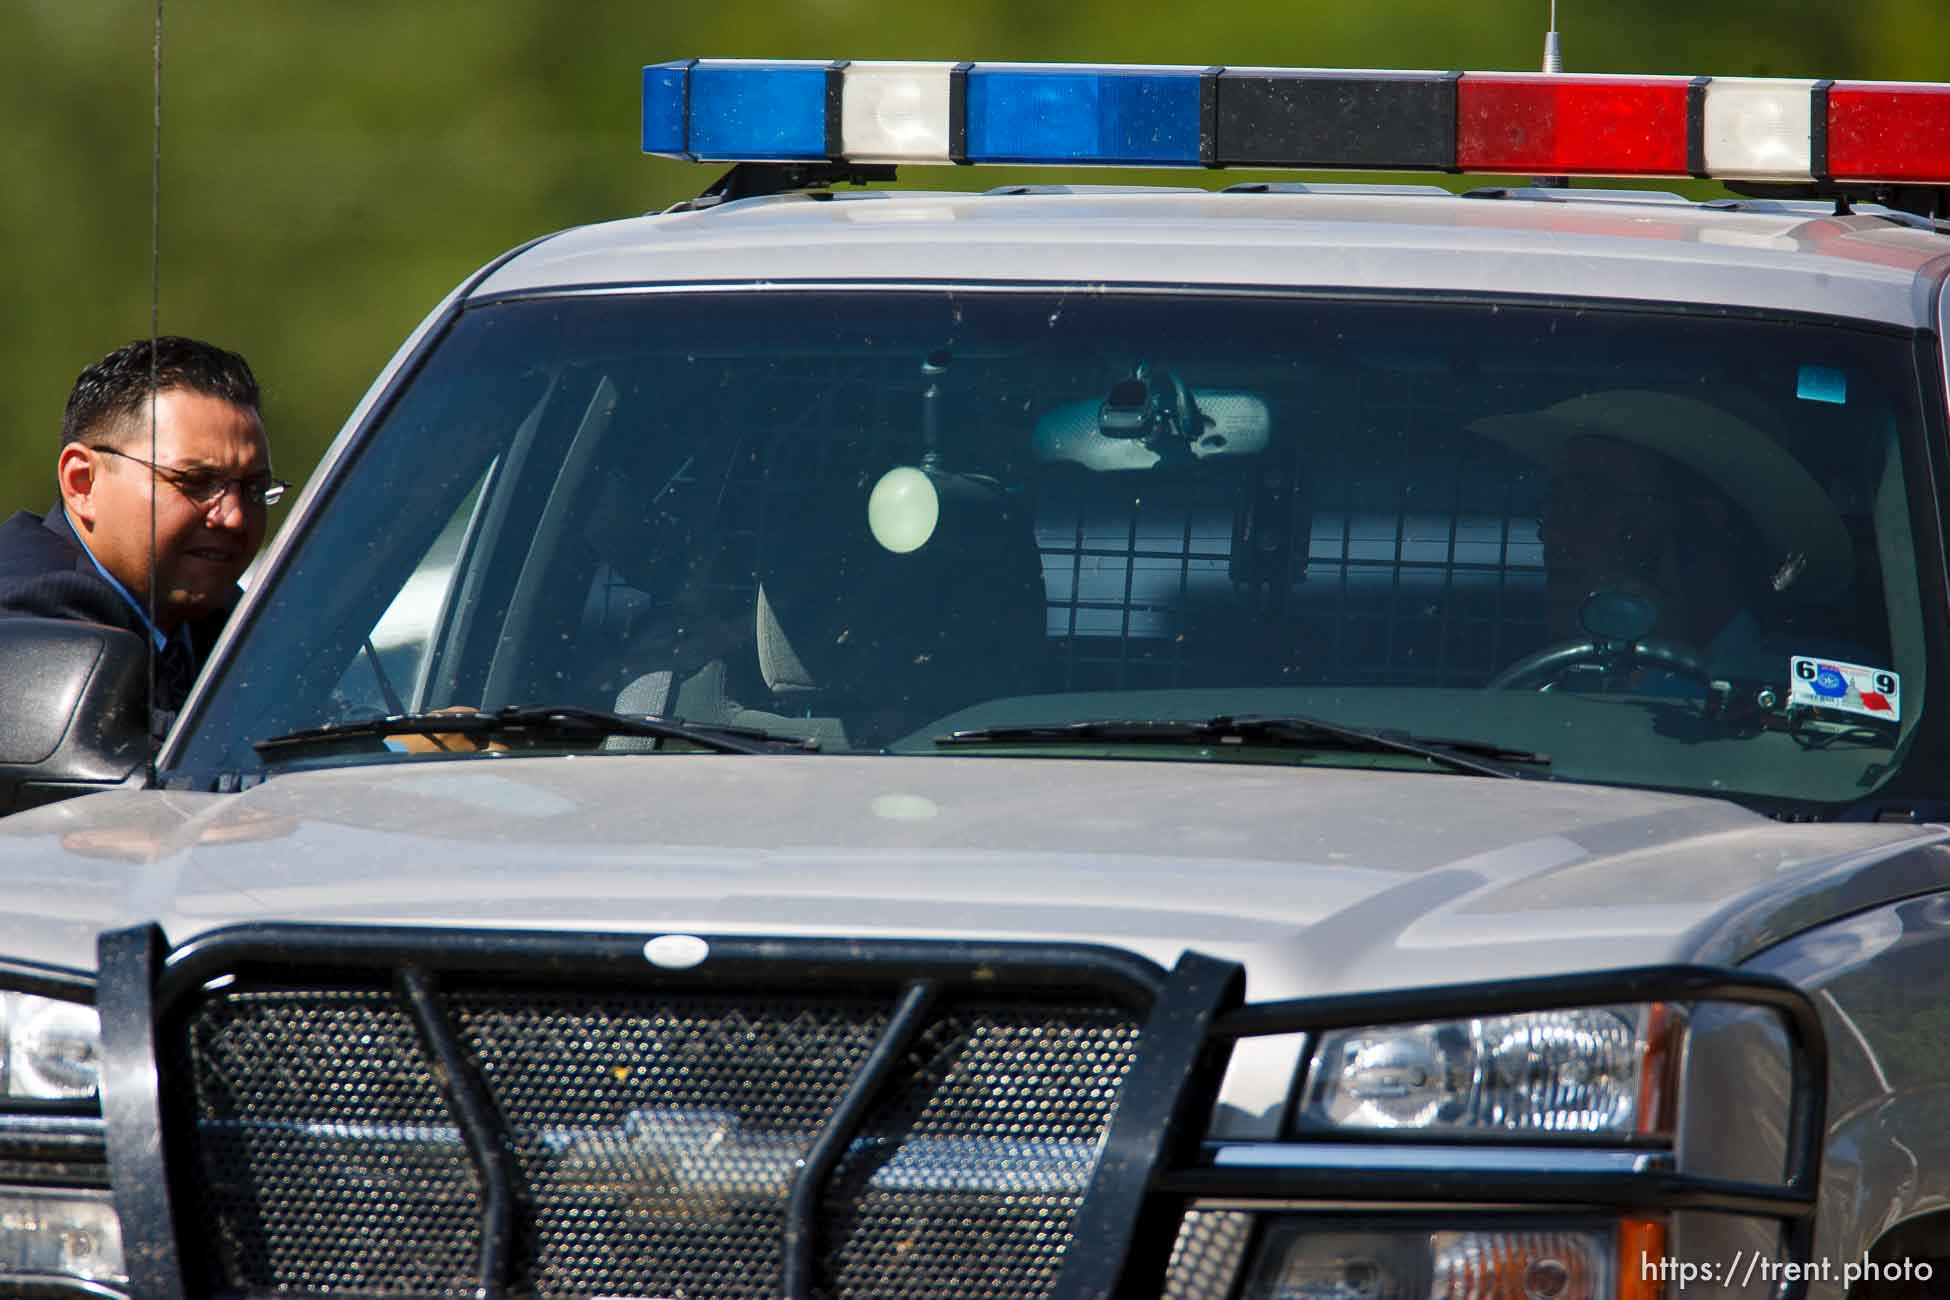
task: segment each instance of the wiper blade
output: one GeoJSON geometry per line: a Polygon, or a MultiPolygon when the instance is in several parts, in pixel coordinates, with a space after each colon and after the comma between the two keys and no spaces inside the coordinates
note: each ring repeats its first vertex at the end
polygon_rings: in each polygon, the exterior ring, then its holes
{"type": "Polygon", "coordinates": [[[458,735],[471,737],[598,740],[618,736],[679,740],[716,752],[753,755],[772,753],[782,748],[811,752],[817,749],[817,740],[776,735],[756,728],[701,723],[652,715],[631,715],[574,707],[509,707],[489,712],[418,711],[316,727],[253,742],[253,747],[267,760],[284,758],[351,739],[405,735],[458,735]]]}
{"type": "Polygon", "coordinates": [[[1413,755],[1456,771],[1501,778],[1524,778],[1530,775],[1505,763],[1549,766],[1549,756],[1483,741],[1419,737],[1402,731],[1353,727],[1303,715],[1243,716],[1222,715],[1202,720],[1099,720],[1062,724],[1007,726],[961,731],[935,738],[935,745],[944,747],[1015,743],[1044,744],[1240,744],[1285,745],[1413,755]]]}

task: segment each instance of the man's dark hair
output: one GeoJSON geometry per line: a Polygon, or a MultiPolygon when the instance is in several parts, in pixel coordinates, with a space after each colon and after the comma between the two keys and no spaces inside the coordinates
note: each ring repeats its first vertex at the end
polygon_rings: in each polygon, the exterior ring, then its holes
{"type": "MultiPolygon", "coordinates": [[[[80,372],[68,399],[61,427],[61,445],[84,441],[118,442],[149,409],[151,381],[151,341],[142,339],[118,348],[80,372]]],[[[207,343],[179,336],[162,336],[155,341],[154,380],[158,394],[181,388],[220,399],[255,412],[260,408],[260,389],[244,357],[207,343]]]]}

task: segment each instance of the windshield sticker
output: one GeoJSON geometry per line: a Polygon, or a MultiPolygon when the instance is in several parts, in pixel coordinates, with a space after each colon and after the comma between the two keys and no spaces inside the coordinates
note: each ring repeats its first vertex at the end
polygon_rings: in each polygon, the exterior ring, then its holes
{"type": "Polygon", "coordinates": [[[1900,680],[1897,674],[1888,670],[1796,655],[1791,660],[1791,703],[1893,721],[1900,720],[1900,680]]]}
{"type": "Polygon", "coordinates": [[[1803,364],[1798,369],[1797,396],[1804,400],[1842,405],[1846,404],[1847,390],[1847,380],[1845,372],[1831,367],[1803,364]]]}

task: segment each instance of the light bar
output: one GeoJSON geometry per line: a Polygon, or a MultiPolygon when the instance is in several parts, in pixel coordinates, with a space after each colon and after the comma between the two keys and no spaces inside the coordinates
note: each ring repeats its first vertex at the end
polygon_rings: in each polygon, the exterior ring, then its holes
{"type": "Polygon", "coordinates": [[[687,60],[643,68],[642,146],[645,153],[697,161],[904,163],[1417,170],[1525,175],[1681,176],[1808,183],[1834,181],[1950,185],[1950,85],[1777,79],[1056,64],[687,60]]]}

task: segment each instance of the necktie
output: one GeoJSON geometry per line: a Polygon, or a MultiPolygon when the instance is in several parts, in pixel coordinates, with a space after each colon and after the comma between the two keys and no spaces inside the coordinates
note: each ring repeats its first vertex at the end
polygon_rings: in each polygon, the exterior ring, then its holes
{"type": "Polygon", "coordinates": [[[185,638],[179,635],[171,638],[156,658],[156,697],[154,704],[158,710],[179,711],[195,679],[195,667],[190,650],[185,638]]]}

